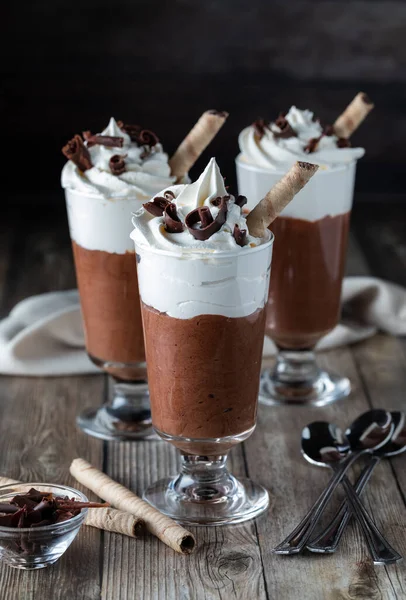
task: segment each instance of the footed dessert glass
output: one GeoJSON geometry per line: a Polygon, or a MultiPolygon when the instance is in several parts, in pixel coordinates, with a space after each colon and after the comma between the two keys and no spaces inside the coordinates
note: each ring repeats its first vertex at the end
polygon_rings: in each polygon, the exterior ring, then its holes
{"type": "Polygon", "coordinates": [[[109,401],[104,405],[86,410],[78,416],[77,421],[80,428],[88,434],[104,440],[118,440],[157,439],[152,427],[147,377],[134,247],[130,237],[131,227],[131,211],[140,208],[141,200],[137,198],[105,198],[95,195],[79,193],[70,189],[65,189],[66,203],[83,319],[87,352],[92,362],[112,377],[109,389],[109,401]]]}
{"type": "Polygon", "coordinates": [[[257,516],[268,507],[269,499],[267,490],[247,479],[236,479],[226,468],[227,454],[232,447],[248,438],[256,424],[257,402],[273,239],[271,234],[262,245],[237,251],[216,253],[191,251],[186,254],[178,254],[149,246],[136,246],[138,275],[141,299],[153,425],[158,434],[181,451],[182,465],[180,474],[154,483],[144,492],[144,499],[163,513],[180,522],[191,525],[217,525],[242,522],[257,516]]]}
{"type": "MultiPolygon", "coordinates": [[[[342,281],[344,272],[356,166],[354,162],[331,168],[321,168],[307,185],[292,201],[270,227],[275,236],[275,244],[265,332],[278,347],[275,368],[264,370],[261,377],[259,402],[270,405],[279,404],[324,405],[349,395],[351,388],[348,378],[321,369],[317,364],[314,349],[316,343],[336,326],[339,320],[342,281]]],[[[237,157],[236,163],[239,193],[248,197],[253,204],[246,207],[251,210],[282,176],[283,171],[273,171],[256,167],[237,157]]]]}

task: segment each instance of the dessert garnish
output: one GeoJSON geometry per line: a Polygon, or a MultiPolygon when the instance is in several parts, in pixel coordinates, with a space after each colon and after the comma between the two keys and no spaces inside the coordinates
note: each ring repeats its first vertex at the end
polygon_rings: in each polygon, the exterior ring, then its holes
{"type": "Polygon", "coordinates": [[[334,132],[338,138],[349,138],[352,134],[359,126],[369,113],[374,107],[374,105],[368,96],[364,92],[359,92],[343,112],[336,120],[333,126],[334,132]]]}
{"type": "Polygon", "coordinates": [[[112,173],[112,174],[117,176],[122,174],[126,170],[125,157],[128,155],[114,155],[110,158],[109,162],[109,166],[112,173]]]}
{"type": "Polygon", "coordinates": [[[159,196],[155,198],[151,201],[143,204],[144,209],[155,217],[162,216],[166,208],[170,202],[170,200],[164,197],[159,196]]]}
{"type": "Polygon", "coordinates": [[[206,241],[215,233],[220,230],[222,226],[226,221],[228,208],[227,203],[231,196],[222,196],[224,197],[219,197],[212,201],[212,204],[219,206],[219,210],[215,218],[213,218],[209,207],[200,207],[195,209],[188,214],[185,219],[185,223],[189,231],[194,238],[201,241],[206,241]]]}
{"type": "Polygon", "coordinates": [[[24,528],[39,527],[47,525],[54,524],[69,520],[80,513],[81,509],[86,508],[104,508],[110,505],[104,503],[88,502],[82,502],[66,497],[55,496],[51,493],[39,491],[32,487],[26,494],[18,494],[7,504],[0,503],[0,526],[16,528],[24,528]]]}
{"type": "Polygon", "coordinates": [[[289,122],[286,118],[286,113],[280,113],[278,117],[274,122],[273,125],[277,127],[280,131],[275,131],[275,128],[272,128],[272,132],[275,138],[282,138],[286,139],[292,137],[297,137],[297,134],[291,126],[289,122]]]}
{"type": "Polygon", "coordinates": [[[181,233],[184,229],[183,223],[180,220],[177,214],[177,209],[175,204],[169,202],[165,208],[164,213],[164,218],[165,228],[168,233],[181,233]]]}
{"type": "Polygon", "coordinates": [[[106,147],[123,147],[124,138],[117,136],[98,135],[98,134],[94,135],[89,131],[84,131],[83,136],[89,147],[96,145],[102,145],[106,147]]]}
{"type": "Polygon", "coordinates": [[[248,201],[246,197],[247,196],[239,195],[235,201],[235,204],[241,208],[245,205],[246,205],[248,201]]]}
{"type": "Polygon", "coordinates": [[[68,160],[71,160],[81,171],[85,171],[92,168],[92,164],[89,152],[82,139],[80,135],[77,134],[62,148],[62,152],[68,160]]]}
{"type": "Polygon", "coordinates": [[[207,110],[200,118],[181,143],[169,162],[172,176],[175,176],[178,182],[185,176],[204,150],[214,138],[228,117],[228,113],[224,111],[207,110]]]}
{"type": "Polygon", "coordinates": [[[260,118],[255,121],[252,125],[255,131],[255,137],[259,140],[261,140],[267,130],[271,131],[270,126],[270,121],[260,118]]]}
{"type": "Polygon", "coordinates": [[[131,141],[137,143],[138,146],[145,146],[152,147],[159,143],[159,139],[157,135],[153,132],[151,130],[145,129],[138,125],[128,124],[124,124],[123,121],[118,121],[117,123],[121,130],[125,133],[130,137],[131,141]]]}
{"type": "Polygon", "coordinates": [[[242,247],[245,246],[247,233],[246,229],[240,229],[240,228],[237,223],[235,224],[233,232],[233,236],[237,244],[238,245],[242,247]]]}
{"type": "Polygon", "coordinates": [[[193,535],[171,519],[144,501],[123,485],[115,481],[83,459],[77,458],[71,463],[70,470],[73,477],[82,484],[112,505],[118,508],[144,520],[148,530],[177,552],[184,554],[190,554],[195,549],[196,541],[193,535]]]}
{"type": "Polygon", "coordinates": [[[307,162],[297,161],[283,177],[272,188],[266,195],[248,215],[247,220],[247,224],[250,234],[256,237],[262,237],[269,226],[283,209],[306,184],[319,168],[318,166],[307,162]]]}

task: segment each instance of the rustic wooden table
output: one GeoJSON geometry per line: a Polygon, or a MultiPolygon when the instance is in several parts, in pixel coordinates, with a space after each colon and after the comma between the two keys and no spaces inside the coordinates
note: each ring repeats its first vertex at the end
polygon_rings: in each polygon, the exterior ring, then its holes
{"type": "MultiPolygon", "coordinates": [[[[380,334],[365,342],[320,355],[320,361],[350,378],[354,390],[349,398],[327,408],[260,408],[257,429],[249,440],[232,451],[229,464],[236,475],[247,475],[268,488],[271,495],[271,508],[265,516],[241,526],[195,529],[199,549],[190,557],[179,556],[152,536],[137,540],[84,527],[77,539],[57,564],[43,571],[23,572],[0,565],[0,596],[2,600],[97,599],[122,600],[223,599],[329,600],[360,599],[400,600],[406,597],[406,563],[374,569],[357,526],[350,526],[337,553],[329,556],[305,555],[291,558],[272,555],[271,550],[297,523],[326,483],[329,473],[307,464],[299,453],[299,437],[303,425],[315,419],[331,420],[343,426],[358,414],[372,407],[405,408],[406,372],[406,341],[380,334]]],[[[173,447],[159,442],[131,443],[104,443],[86,436],[75,427],[75,416],[84,408],[102,402],[107,392],[106,378],[102,375],[78,377],[48,378],[0,377],[0,473],[26,481],[48,481],[73,484],[67,469],[73,457],[82,456],[139,494],[155,478],[177,472],[177,456],[173,447]]],[[[47,217],[36,215],[35,206],[28,209],[16,209],[0,222],[0,306],[3,317],[18,300],[33,294],[76,286],[65,214],[49,209],[47,217]]],[[[372,274],[406,285],[406,206],[361,203],[354,210],[348,265],[348,274],[372,274]]],[[[406,479],[405,456],[379,464],[365,495],[366,506],[375,514],[377,524],[396,548],[406,557],[405,512],[406,479]]]]}

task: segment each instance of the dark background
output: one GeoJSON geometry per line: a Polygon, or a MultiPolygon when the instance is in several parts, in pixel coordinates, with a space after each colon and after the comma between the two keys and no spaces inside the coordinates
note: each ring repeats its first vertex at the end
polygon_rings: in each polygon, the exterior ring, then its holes
{"type": "Polygon", "coordinates": [[[368,152],[359,165],[357,181],[358,200],[401,200],[405,198],[403,183],[406,153],[406,3],[401,1],[320,0],[272,2],[268,0],[167,1],[161,0],[85,0],[81,3],[68,3],[64,0],[37,0],[27,4],[15,3],[8,7],[8,20],[4,28],[1,106],[3,147],[7,152],[7,163],[3,162],[3,187],[7,192],[4,202],[33,203],[38,207],[64,200],[58,183],[64,161],[59,148],[76,133],[88,128],[95,132],[103,129],[111,116],[153,129],[160,137],[166,150],[171,153],[203,111],[209,107],[230,111],[228,122],[192,172],[193,177],[198,175],[210,156],[216,155],[224,176],[232,185],[235,180],[233,159],[238,152],[237,137],[240,130],[259,116],[272,119],[292,104],[313,110],[326,122],[332,122],[358,91],[366,91],[377,106],[353,138],[353,143],[364,146],[368,152]]]}

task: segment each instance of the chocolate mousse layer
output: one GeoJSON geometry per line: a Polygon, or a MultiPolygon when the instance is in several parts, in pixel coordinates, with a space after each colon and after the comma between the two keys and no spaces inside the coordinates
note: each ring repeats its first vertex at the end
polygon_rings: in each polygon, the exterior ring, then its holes
{"type": "Polygon", "coordinates": [[[340,312],[340,296],[345,264],[350,217],[350,212],[332,217],[328,216],[314,222],[288,217],[278,217],[270,227],[275,236],[269,297],[267,311],[266,332],[281,349],[310,349],[337,324],[340,312]]]}
{"type": "Polygon", "coordinates": [[[135,255],[134,251],[119,254],[96,250],[88,250],[72,241],[85,333],[87,351],[93,361],[115,377],[128,381],[145,380],[145,367],[136,363],[145,363],[141,313],[135,255]],[[122,363],[119,365],[105,365],[105,363],[122,363]]]}
{"type": "Polygon", "coordinates": [[[190,319],[177,319],[160,312],[142,303],[143,318],[145,331],[150,396],[153,425],[159,431],[170,436],[203,441],[168,440],[188,454],[203,455],[222,454],[238,441],[230,441],[218,444],[208,442],[207,438],[222,438],[241,435],[255,427],[265,319],[265,307],[246,317],[228,318],[224,316],[203,314],[190,319]],[[159,338],[160,344],[154,343],[159,338]]]}

